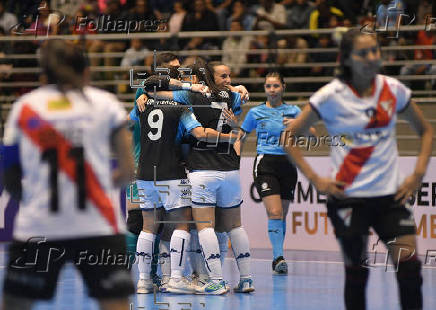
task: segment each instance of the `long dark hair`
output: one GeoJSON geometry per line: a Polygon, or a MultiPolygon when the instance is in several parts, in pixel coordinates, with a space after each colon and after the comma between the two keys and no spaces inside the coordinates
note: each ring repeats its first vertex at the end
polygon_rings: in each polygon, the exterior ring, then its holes
{"type": "Polygon", "coordinates": [[[41,48],[40,65],[43,72],[46,76],[49,84],[55,84],[61,92],[71,89],[82,91],[85,82],[83,73],[88,66],[88,61],[82,49],[72,43],[62,40],[47,40],[41,48]]]}
{"type": "Polygon", "coordinates": [[[206,62],[202,57],[196,57],[194,66],[192,64],[192,74],[197,76],[199,82],[204,82],[208,86],[211,93],[216,95],[221,91],[225,91],[228,89],[225,87],[223,87],[216,84],[214,78],[214,67],[225,64],[218,62],[206,62]]]}
{"type": "Polygon", "coordinates": [[[348,82],[351,80],[352,76],[351,68],[345,63],[351,56],[356,38],[362,35],[371,35],[362,32],[359,28],[354,28],[347,31],[343,36],[340,44],[339,57],[339,71],[337,77],[342,80],[348,82]]]}

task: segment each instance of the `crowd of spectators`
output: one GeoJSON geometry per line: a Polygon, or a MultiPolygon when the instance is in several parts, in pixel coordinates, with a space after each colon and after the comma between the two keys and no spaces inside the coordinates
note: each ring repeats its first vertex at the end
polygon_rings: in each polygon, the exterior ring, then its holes
{"type": "MultiPolygon", "coordinates": [[[[152,57],[149,52],[155,50],[222,50],[222,56],[212,56],[212,60],[220,60],[231,65],[233,75],[243,77],[262,77],[269,68],[243,65],[250,64],[271,64],[282,70],[285,76],[332,76],[335,68],[316,64],[336,61],[336,53],[296,52],[292,49],[323,48],[336,47],[340,39],[340,30],[330,34],[291,35],[281,36],[274,34],[274,30],[289,29],[309,29],[350,27],[359,25],[372,30],[384,28],[386,33],[380,40],[382,46],[391,46],[409,44],[425,45],[433,43],[433,32],[413,32],[393,39],[388,36],[398,23],[409,24],[408,20],[401,20],[403,15],[417,16],[411,22],[422,24],[427,23],[432,9],[430,0],[370,0],[358,1],[336,0],[146,0],[5,0],[0,2],[0,35],[25,35],[82,34],[88,40],[77,40],[78,44],[84,44],[88,52],[125,53],[123,57],[90,58],[92,66],[115,66],[151,65],[152,57]],[[178,33],[188,31],[220,31],[268,30],[271,34],[259,36],[246,36],[178,38],[178,33]],[[157,39],[103,40],[92,39],[92,35],[98,33],[122,33],[169,32],[169,37],[157,39]],[[291,67],[303,63],[312,63],[307,66],[291,67]]],[[[0,65],[5,64],[1,57],[8,53],[23,54],[36,53],[41,43],[36,36],[34,41],[7,43],[0,48],[0,65]]],[[[424,60],[433,60],[433,50],[418,50],[410,55],[401,52],[386,52],[382,58],[388,62],[407,59],[424,60]]],[[[390,74],[430,74],[435,71],[432,66],[409,65],[402,67],[388,67],[390,74]]],[[[20,59],[6,62],[11,67],[36,66],[35,59],[24,61],[20,59]]],[[[95,72],[93,78],[115,78],[112,72],[95,72]]],[[[13,77],[22,81],[32,80],[32,75],[24,73],[13,77]]],[[[1,74],[0,81],[12,79],[11,75],[1,74]]],[[[302,84],[294,89],[305,90],[302,84]]]]}

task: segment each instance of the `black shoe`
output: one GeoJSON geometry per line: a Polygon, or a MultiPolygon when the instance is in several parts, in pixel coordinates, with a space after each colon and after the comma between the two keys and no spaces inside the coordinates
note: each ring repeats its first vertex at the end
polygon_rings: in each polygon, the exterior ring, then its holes
{"type": "Polygon", "coordinates": [[[273,260],[272,265],[272,269],[275,274],[279,274],[286,275],[288,272],[288,267],[286,262],[282,255],[273,260]]]}

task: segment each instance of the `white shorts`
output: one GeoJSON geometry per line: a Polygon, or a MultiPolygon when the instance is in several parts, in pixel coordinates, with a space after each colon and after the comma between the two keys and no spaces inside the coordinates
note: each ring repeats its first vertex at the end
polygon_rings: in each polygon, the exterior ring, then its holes
{"type": "Polygon", "coordinates": [[[214,207],[227,208],[238,207],[242,204],[241,197],[241,191],[239,170],[227,171],[203,170],[195,170],[189,173],[188,176],[192,186],[192,208],[207,207],[214,207]]]}
{"type": "Polygon", "coordinates": [[[187,207],[191,207],[191,186],[188,179],[178,179],[176,180],[157,181],[156,183],[153,181],[149,181],[137,180],[136,182],[138,190],[139,203],[141,210],[151,210],[155,208],[159,208],[164,207],[166,211],[168,211],[179,208],[187,207]]]}

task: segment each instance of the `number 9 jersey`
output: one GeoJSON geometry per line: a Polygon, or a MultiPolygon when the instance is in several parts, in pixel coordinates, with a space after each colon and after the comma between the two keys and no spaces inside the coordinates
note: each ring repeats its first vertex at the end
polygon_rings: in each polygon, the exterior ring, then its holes
{"type": "Polygon", "coordinates": [[[5,150],[18,147],[17,159],[5,152],[5,162],[12,160],[19,161],[22,169],[22,198],[14,229],[14,240],[26,240],[35,236],[43,236],[49,240],[108,235],[124,232],[124,222],[117,202],[112,201],[110,197],[113,190],[111,168],[111,138],[114,132],[126,123],[126,113],[120,102],[110,93],[91,87],[85,87],[82,94],[71,91],[66,96],[59,92],[55,86],[49,85],[37,89],[21,97],[13,106],[6,124],[4,140],[5,150]]]}

